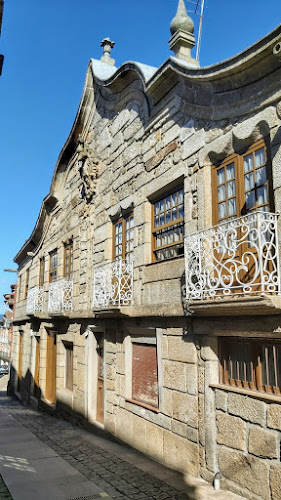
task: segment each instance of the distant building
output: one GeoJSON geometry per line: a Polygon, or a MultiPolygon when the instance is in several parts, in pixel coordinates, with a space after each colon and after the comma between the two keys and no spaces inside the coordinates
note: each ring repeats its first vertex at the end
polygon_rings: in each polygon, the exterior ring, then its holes
{"type": "Polygon", "coordinates": [[[157,68],[130,61],[116,68],[110,52],[114,44],[108,39],[103,40],[103,60],[90,60],[82,97],[74,124],[57,162],[49,194],[44,200],[33,232],[14,258],[19,267],[16,311],[14,325],[12,389],[25,403],[31,402],[78,422],[89,422],[170,467],[212,481],[216,472],[222,472],[221,486],[252,499],[280,498],[281,358],[280,218],[281,202],[281,26],[244,51],[222,63],[203,68],[189,55],[194,43],[193,24],[180,0],[178,14],[172,21],[170,46],[176,54],[157,68]]]}
{"type": "Polygon", "coordinates": [[[6,307],[6,310],[0,321],[0,366],[6,366],[10,363],[11,355],[12,337],[13,327],[12,323],[14,315],[14,307],[15,293],[16,285],[12,285],[10,293],[4,295],[4,303],[6,307]]]}

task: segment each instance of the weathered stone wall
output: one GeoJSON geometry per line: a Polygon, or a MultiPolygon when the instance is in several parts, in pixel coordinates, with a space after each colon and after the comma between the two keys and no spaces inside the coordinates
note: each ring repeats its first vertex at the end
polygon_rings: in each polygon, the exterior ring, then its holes
{"type": "Polygon", "coordinates": [[[249,499],[271,499],[276,500],[280,498],[281,494],[280,477],[281,479],[280,450],[281,410],[280,401],[276,398],[276,403],[268,396],[250,395],[249,393],[239,394],[239,390],[234,392],[225,390],[215,389],[218,464],[223,477],[222,485],[249,499]]]}

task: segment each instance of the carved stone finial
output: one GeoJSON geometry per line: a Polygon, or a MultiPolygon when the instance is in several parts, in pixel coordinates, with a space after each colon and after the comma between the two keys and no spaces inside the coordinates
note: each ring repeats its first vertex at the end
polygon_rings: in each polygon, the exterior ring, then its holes
{"type": "Polygon", "coordinates": [[[115,62],[115,60],[114,59],[110,57],[111,51],[113,48],[115,44],[115,42],[112,42],[109,37],[107,37],[103,39],[101,43],[101,47],[103,47],[104,53],[103,51],[103,56],[101,57],[101,61],[114,66],[115,62]]]}
{"type": "Polygon", "coordinates": [[[184,0],[179,0],[178,7],[176,15],[171,22],[170,29],[172,36],[169,42],[170,48],[175,53],[175,57],[189,62],[193,65],[199,66],[199,62],[191,56],[191,50],[195,45],[194,28],[194,24],[191,18],[188,16],[185,5],[184,0]]]}

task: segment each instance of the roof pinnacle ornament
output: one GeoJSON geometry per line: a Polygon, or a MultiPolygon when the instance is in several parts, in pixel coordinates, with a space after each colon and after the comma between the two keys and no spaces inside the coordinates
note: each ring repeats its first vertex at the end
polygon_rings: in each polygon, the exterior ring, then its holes
{"type": "Polygon", "coordinates": [[[192,19],[188,16],[185,5],[184,0],[179,0],[176,16],[172,20],[170,27],[170,30],[172,37],[169,41],[170,49],[175,53],[175,57],[183,60],[189,63],[193,66],[198,66],[199,65],[198,61],[191,56],[191,50],[195,45],[194,28],[194,24],[192,19]]]}
{"type": "Polygon", "coordinates": [[[103,39],[101,43],[101,48],[102,46],[104,50],[103,55],[101,58],[101,61],[114,66],[115,65],[115,61],[114,59],[110,57],[111,51],[113,48],[115,44],[115,42],[112,42],[109,37],[107,37],[103,39]]]}

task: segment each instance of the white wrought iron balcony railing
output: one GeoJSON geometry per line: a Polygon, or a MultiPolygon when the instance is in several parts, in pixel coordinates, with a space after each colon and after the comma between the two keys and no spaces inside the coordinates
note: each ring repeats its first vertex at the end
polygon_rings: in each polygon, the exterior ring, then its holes
{"type": "Polygon", "coordinates": [[[133,262],[127,262],[123,260],[116,260],[100,266],[94,270],[93,302],[93,308],[102,308],[128,306],[133,305],[133,262]]]}
{"type": "Polygon", "coordinates": [[[44,292],[44,291],[43,287],[36,286],[28,290],[27,296],[26,313],[29,314],[34,314],[38,312],[43,312],[44,292]]]}
{"type": "Polygon", "coordinates": [[[206,230],[185,237],[185,262],[186,284],[186,300],[199,300],[211,298],[221,298],[236,294],[280,294],[280,271],[277,226],[277,214],[260,211],[256,211],[241,217],[225,222],[206,230]]]}
{"type": "Polygon", "coordinates": [[[60,313],[66,311],[72,311],[73,293],[73,281],[65,278],[58,280],[50,283],[49,288],[48,313],[60,313]]]}

